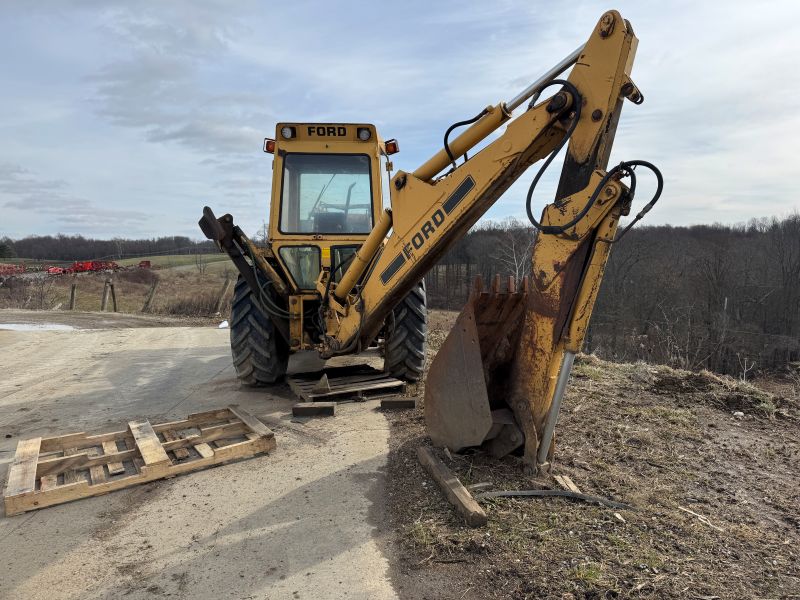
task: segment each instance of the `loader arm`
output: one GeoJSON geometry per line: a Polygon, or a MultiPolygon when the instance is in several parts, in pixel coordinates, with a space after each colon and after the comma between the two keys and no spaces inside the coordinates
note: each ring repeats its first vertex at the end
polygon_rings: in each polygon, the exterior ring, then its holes
{"type": "MultiPolygon", "coordinates": [[[[555,202],[544,207],[534,247],[532,277],[520,328],[505,334],[504,343],[514,346],[516,358],[503,374],[503,391],[525,438],[524,461],[531,466],[544,463],[551,448],[553,420],[575,352],[581,347],[619,220],[630,208],[630,191],[619,180],[624,170],[605,171],[624,98],[640,103],[642,97],[630,78],[637,42],[629,23],[613,10],[602,16],[586,44],[512,101],[487,108],[473,125],[413,173],[399,172],[391,179],[391,206],[337,287],[333,285],[326,311],[326,354],[350,353],[365,348],[378,333],[395,306],[458,239],[462,237],[525,170],[569,139],[555,202]],[[511,120],[511,111],[537,95],[574,61],[574,67],[560,92],[511,120]],[[456,160],[504,124],[505,131],[468,160],[455,167],[456,160]],[[435,177],[452,163],[454,167],[442,177],[435,177]]],[[[426,412],[449,414],[442,429],[466,430],[475,428],[474,415],[444,401],[429,401],[426,394],[426,412]],[[464,413],[462,424],[455,415],[464,413]]],[[[462,386],[464,394],[474,393],[474,366],[459,358],[463,377],[453,376],[453,361],[444,361],[439,380],[451,390],[462,386]]],[[[436,428],[436,415],[428,419],[429,431],[434,442],[456,448],[460,445],[436,428]]],[[[475,436],[484,439],[497,424],[492,420],[491,398],[475,436]]],[[[432,366],[427,389],[437,389],[437,364],[432,366]]],[[[476,340],[461,339],[459,353],[476,340]]],[[[450,392],[457,403],[461,394],[450,392]]],[[[490,384],[484,356],[486,383],[490,384]]]]}
{"type": "MultiPolygon", "coordinates": [[[[376,231],[380,244],[366,267],[355,292],[334,286],[326,323],[332,354],[359,341],[363,348],[373,339],[394,306],[479,219],[527,168],[550,153],[565,138],[575,100],[568,91],[563,91],[548,102],[541,103],[512,120],[510,111],[524,101],[515,100],[486,109],[485,115],[449,145],[456,159],[507,122],[506,132],[442,178],[433,178],[451,162],[444,149],[413,173],[398,172],[391,180],[391,234],[385,239],[376,231]]],[[[633,88],[630,73],[637,41],[628,23],[614,10],[604,15],[585,46],[574,54],[576,63],[568,79],[581,94],[580,118],[570,136],[567,155],[558,190],[558,200],[544,211],[556,208],[565,216],[572,206],[576,213],[586,204],[604,174],[623,100],[633,88]]],[[[608,215],[622,198],[617,193],[615,202],[598,203],[580,221],[589,222],[597,209],[608,215]]],[[[561,248],[563,240],[574,236],[577,226],[545,243],[561,248]]],[[[553,262],[565,263],[566,256],[557,250],[553,262]]],[[[541,240],[537,245],[537,255],[548,251],[541,240]]],[[[613,180],[608,186],[620,192],[613,180]]],[[[353,264],[348,271],[357,271],[358,264],[353,264]]]]}

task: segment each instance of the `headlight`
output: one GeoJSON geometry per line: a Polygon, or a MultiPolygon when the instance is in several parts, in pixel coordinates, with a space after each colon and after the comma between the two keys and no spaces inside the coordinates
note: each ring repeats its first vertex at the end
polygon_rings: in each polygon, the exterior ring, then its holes
{"type": "Polygon", "coordinates": [[[371,131],[367,128],[358,128],[357,132],[358,138],[362,141],[368,141],[371,137],[371,131]]]}
{"type": "Polygon", "coordinates": [[[281,135],[286,139],[291,139],[296,136],[295,135],[295,130],[293,127],[285,126],[281,128],[281,135]]]}

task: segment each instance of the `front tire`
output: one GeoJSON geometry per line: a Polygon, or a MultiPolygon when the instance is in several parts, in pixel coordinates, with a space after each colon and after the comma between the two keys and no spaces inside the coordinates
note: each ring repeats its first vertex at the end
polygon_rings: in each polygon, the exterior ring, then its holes
{"type": "Polygon", "coordinates": [[[384,371],[394,377],[410,382],[415,382],[421,379],[424,369],[427,328],[427,318],[425,280],[419,282],[399,304],[394,309],[387,326],[384,351],[384,371]]]}
{"type": "Polygon", "coordinates": [[[285,376],[288,364],[289,350],[286,343],[277,331],[270,317],[264,314],[258,306],[247,282],[239,275],[235,286],[230,319],[230,340],[233,362],[237,376],[244,385],[255,387],[273,384],[285,376]]]}

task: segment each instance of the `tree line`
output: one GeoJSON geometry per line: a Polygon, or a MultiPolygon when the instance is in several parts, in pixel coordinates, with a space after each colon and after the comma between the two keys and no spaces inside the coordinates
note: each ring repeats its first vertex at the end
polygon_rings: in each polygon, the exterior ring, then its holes
{"type": "MultiPolygon", "coordinates": [[[[745,225],[645,226],[634,229],[613,247],[584,348],[613,360],[642,360],[693,369],[703,368],[746,377],[751,372],[781,368],[800,359],[800,213],[783,218],[755,219],[745,225]]],[[[461,310],[475,276],[480,275],[488,283],[496,274],[521,278],[529,274],[535,231],[525,223],[511,219],[477,226],[451,248],[426,277],[429,307],[461,310]]],[[[99,240],[77,236],[31,236],[20,240],[0,239],[0,256],[63,261],[99,259],[111,260],[131,256],[216,252],[213,243],[177,236],[138,240],[123,239],[99,240]]]]}
{"type": "Polygon", "coordinates": [[[116,238],[109,240],[86,238],[80,235],[60,235],[31,236],[16,240],[5,238],[0,239],[0,258],[22,258],[34,260],[68,261],[83,260],[113,260],[128,257],[175,254],[208,253],[217,251],[213,243],[207,240],[197,241],[185,236],[170,236],[147,239],[134,239],[116,238]]]}
{"type": "MultiPolygon", "coordinates": [[[[634,228],[612,251],[587,336],[585,349],[613,360],[642,360],[691,369],[701,368],[746,377],[757,371],[780,369],[793,362],[800,362],[800,213],[781,219],[755,219],[745,225],[649,226],[634,228]]],[[[473,278],[480,274],[487,283],[496,274],[521,277],[529,274],[531,250],[536,233],[530,227],[513,219],[477,227],[450,250],[426,278],[430,306],[458,310],[466,300],[473,278]]]]}

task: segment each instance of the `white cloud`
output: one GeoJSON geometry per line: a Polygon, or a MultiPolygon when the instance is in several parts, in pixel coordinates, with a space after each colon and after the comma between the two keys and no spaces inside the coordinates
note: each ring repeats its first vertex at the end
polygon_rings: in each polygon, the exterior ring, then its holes
{"type": "MultiPolygon", "coordinates": [[[[232,211],[245,228],[258,226],[266,213],[271,175],[269,160],[260,153],[262,137],[272,135],[276,120],[356,120],[376,123],[386,136],[399,138],[403,151],[394,159],[395,167],[412,170],[437,150],[448,124],[472,116],[487,104],[508,99],[585,39],[606,6],[595,0],[559,5],[503,0],[490,3],[466,0],[456,3],[407,2],[402,9],[364,1],[343,4],[316,2],[273,3],[184,0],[132,4],[118,0],[17,0],[3,3],[7,18],[0,20],[0,49],[7,58],[0,70],[7,91],[0,99],[0,164],[24,165],[34,173],[0,171],[0,188],[7,211],[0,234],[48,233],[82,225],[69,214],[99,215],[86,226],[103,235],[129,235],[132,228],[147,235],[197,234],[195,224],[203,203],[232,211]],[[62,200],[33,205],[25,201],[49,195],[62,200]]],[[[647,96],[644,106],[625,106],[611,160],[642,158],[658,163],[667,179],[664,197],[649,222],[734,222],[765,214],[783,214],[799,205],[789,188],[796,172],[792,146],[800,131],[793,100],[800,90],[793,62],[800,38],[800,5],[786,0],[753,5],[740,0],[724,5],[683,1],[667,5],[622,0],[620,10],[633,24],[640,41],[633,77],[647,96]]],[[[488,218],[524,217],[523,200],[535,166],[491,209],[488,218]]],[[[540,204],[554,191],[559,161],[540,185],[540,204]]]]}

